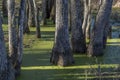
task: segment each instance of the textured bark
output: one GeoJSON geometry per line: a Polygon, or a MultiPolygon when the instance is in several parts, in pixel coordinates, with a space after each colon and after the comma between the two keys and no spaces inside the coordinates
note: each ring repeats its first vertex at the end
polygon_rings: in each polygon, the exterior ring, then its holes
{"type": "Polygon", "coordinates": [[[34,7],[33,0],[28,0],[29,8],[29,15],[28,26],[31,27],[35,27],[35,16],[34,7]]]}
{"type": "Polygon", "coordinates": [[[0,80],[15,80],[14,73],[14,71],[12,67],[9,63],[7,58],[7,54],[5,46],[4,38],[4,34],[2,29],[2,25],[1,12],[0,15],[0,80]]]}
{"type": "Polygon", "coordinates": [[[14,9],[15,5],[15,0],[8,0],[8,26],[9,40],[9,56],[12,62],[13,66],[15,66],[17,59],[17,34],[16,36],[17,33],[16,32],[15,21],[16,23],[15,18],[15,12],[14,11],[15,7],[14,9]]]}
{"type": "Polygon", "coordinates": [[[71,19],[71,15],[72,17],[71,12],[71,0],[69,0],[68,9],[68,22],[69,32],[71,32],[71,21],[72,23],[71,19]]]}
{"type": "Polygon", "coordinates": [[[25,19],[24,25],[25,24],[23,31],[24,29],[23,33],[26,34],[24,33],[29,34],[30,32],[30,30],[28,24],[29,12],[28,0],[26,0],[26,7],[25,16],[26,14],[25,19]]]}
{"type": "Polygon", "coordinates": [[[53,0],[52,5],[52,9],[50,15],[50,19],[53,20],[54,24],[55,22],[55,16],[56,12],[55,14],[56,10],[56,8],[55,10],[56,6],[55,2],[56,4],[55,0],[53,0]]]}
{"type": "Polygon", "coordinates": [[[7,0],[2,0],[2,6],[3,16],[6,17],[8,16],[7,4],[7,0]]]}
{"type": "Polygon", "coordinates": [[[66,66],[70,65],[74,63],[73,56],[73,55],[71,51],[69,40],[68,24],[68,0],[56,0],[56,5],[57,3],[56,8],[56,27],[55,38],[54,47],[53,47],[50,61],[51,63],[56,64],[62,66],[66,66]]]}
{"type": "Polygon", "coordinates": [[[84,34],[86,39],[90,37],[90,33],[91,19],[91,0],[84,0],[84,18],[82,26],[83,31],[83,35],[84,34]]]}
{"type": "Polygon", "coordinates": [[[20,6],[20,10],[19,13],[20,11],[19,16],[19,20],[18,29],[19,27],[18,36],[18,47],[17,58],[16,67],[15,65],[16,72],[16,76],[19,76],[21,71],[22,58],[23,52],[23,29],[25,26],[25,22],[24,24],[25,20],[25,16],[26,17],[25,13],[26,9],[26,0],[21,0],[20,6]]]}
{"type": "Polygon", "coordinates": [[[91,35],[91,38],[90,43],[88,49],[88,54],[91,56],[99,56],[103,55],[104,48],[104,44],[103,39],[104,41],[104,34],[105,36],[104,31],[105,27],[107,24],[108,23],[111,11],[112,5],[113,0],[103,0],[102,4],[97,15],[95,25],[93,29],[93,31],[91,35]]]}
{"type": "Polygon", "coordinates": [[[112,28],[109,21],[108,21],[105,26],[104,30],[103,43],[103,48],[105,49],[106,48],[107,38],[107,37],[111,38],[111,28],[112,28]]]}
{"type": "Polygon", "coordinates": [[[46,24],[46,7],[47,3],[46,5],[46,0],[42,0],[42,19],[41,24],[44,25],[46,24]]]}
{"type": "Polygon", "coordinates": [[[80,2],[82,1],[78,0],[71,0],[71,16],[72,14],[71,21],[71,39],[72,51],[76,53],[85,53],[86,51],[86,45],[85,38],[82,31],[82,20],[81,13],[82,13],[80,9],[80,2]]]}
{"type": "Polygon", "coordinates": [[[39,9],[36,4],[35,0],[33,0],[35,13],[35,20],[36,32],[36,36],[37,38],[41,38],[40,27],[40,23],[39,25],[40,20],[39,19],[39,9]]]}

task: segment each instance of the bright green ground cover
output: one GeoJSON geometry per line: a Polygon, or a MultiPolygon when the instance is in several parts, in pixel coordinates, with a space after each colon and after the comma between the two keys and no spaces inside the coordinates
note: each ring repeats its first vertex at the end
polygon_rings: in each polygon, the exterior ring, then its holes
{"type": "MultiPolygon", "coordinates": [[[[107,49],[105,50],[105,54],[103,57],[95,58],[90,58],[85,55],[81,55],[77,54],[74,55],[75,60],[75,64],[71,66],[65,67],[56,66],[51,64],[49,61],[51,50],[53,46],[54,37],[54,33],[55,29],[53,26],[48,25],[41,28],[42,38],[40,39],[36,39],[35,36],[35,28],[29,28],[31,29],[31,33],[29,35],[25,34],[24,39],[24,51],[23,60],[21,76],[16,80],[85,80],[85,78],[88,78],[88,80],[95,77],[94,75],[96,74],[98,70],[97,70],[99,66],[98,64],[100,64],[101,72],[106,72],[110,74],[117,73],[114,75],[108,75],[103,77],[106,78],[112,78],[110,79],[116,78],[120,78],[120,76],[117,75],[115,75],[119,73],[113,69],[116,69],[118,65],[120,62],[120,39],[110,39],[108,40],[107,49]]],[[[7,39],[7,29],[6,25],[2,25],[4,26],[4,30],[6,35],[5,36],[7,39]]]]}

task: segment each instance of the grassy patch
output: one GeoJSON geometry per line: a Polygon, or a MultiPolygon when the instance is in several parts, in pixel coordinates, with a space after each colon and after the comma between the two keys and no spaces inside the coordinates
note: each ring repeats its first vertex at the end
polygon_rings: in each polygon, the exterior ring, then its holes
{"type": "MultiPolygon", "coordinates": [[[[35,36],[35,28],[32,27],[30,28],[31,32],[29,35],[27,34],[24,35],[24,51],[22,67],[21,76],[16,79],[19,80],[84,80],[87,78],[89,79],[87,80],[94,78],[99,78],[96,75],[100,64],[101,71],[107,73],[111,74],[109,75],[102,76],[102,78],[107,78],[111,79],[116,78],[120,78],[119,76],[115,75],[112,74],[114,73],[118,73],[113,70],[118,67],[120,63],[119,55],[120,49],[120,39],[108,39],[107,47],[105,51],[105,55],[102,57],[97,57],[99,58],[93,57],[95,58],[90,58],[85,55],[81,55],[77,54],[74,55],[75,60],[75,64],[73,66],[63,67],[53,65],[49,62],[51,50],[53,46],[54,40],[54,34],[55,29],[54,25],[49,26],[45,25],[47,26],[42,26],[41,29],[42,38],[41,39],[37,39],[35,36]]],[[[5,38],[9,37],[6,35],[8,34],[7,31],[8,30],[7,25],[3,25],[5,34],[5,38]]]]}

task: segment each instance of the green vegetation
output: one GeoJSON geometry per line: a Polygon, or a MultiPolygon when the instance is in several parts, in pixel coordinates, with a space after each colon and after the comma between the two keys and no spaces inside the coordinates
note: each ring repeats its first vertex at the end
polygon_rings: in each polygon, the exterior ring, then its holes
{"type": "MultiPolygon", "coordinates": [[[[51,50],[53,46],[54,36],[54,34],[55,28],[53,24],[52,27],[48,25],[41,27],[42,38],[40,39],[35,38],[35,28],[29,28],[31,29],[31,33],[29,35],[25,34],[24,37],[24,51],[23,60],[21,76],[16,80],[81,80],[85,80],[85,78],[95,78],[95,76],[98,70],[99,66],[103,72],[106,72],[112,75],[109,76],[103,76],[103,78],[117,78],[120,76],[114,75],[111,74],[116,73],[118,72],[114,71],[114,69],[115,69],[119,66],[120,58],[119,59],[120,53],[119,55],[120,49],[120,40],[118,39],[109,39],[108,41],[107,48],[103,57],[95,58],[90,58],[85,55],[80,55],[76,54],[74,55],[75,59],[75,63],[73,66],[63,67],[57,66],[53,66],[49,61],[51,50]]],[[[4,29],[6,35],[4,36],[7,36],[7,29],[6,25],[3,25],[4,29]]]]}

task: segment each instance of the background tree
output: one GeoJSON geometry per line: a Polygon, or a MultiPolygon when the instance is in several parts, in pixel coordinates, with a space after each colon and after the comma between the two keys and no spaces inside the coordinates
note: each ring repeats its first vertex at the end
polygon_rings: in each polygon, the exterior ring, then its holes
{"type": "Polygon", "coordinates": [[[68,24],[68,0],[56,0],[56,27],[55,38],[54,47],[53,47],[50,61],[51,63],[59,65],[64,66],[70,65],[74,63],[73,56],[72,52],[71,51],[69,40],[68,24]]]}
{"type": "Polygon", "coordinates": [[[91,6],[91,0],[84,0],[84,18],[82,26],[84,36],[86,37],[84,38],[90,38],[90,33],[91,19],[91,14],[92,16],[91,11],[92,7],[91,6]]]}
{"type": "Polygon", "coordinates": [[[28,1],[30,0],[26,0],[26,7],[25,16],[26,14],[25,19],[25,23],[24,21],[25,26],[23,27],[24,29],[23,28],[24,32],[23,30],[24,35],[25,33],[29,34],[30,32],[29,25],[28,25],[29,13],[29,8],[28,1]]]}
{"type": "Polygon", "coordinates": [[[42,0],[42,19],[41,24],[45,25],[46,23],[46,10],[47,0],[42,0]]]}
{"type": "Polygon", "coordinates": [[[86,45],[85,38],[82,31],[82,15],[81,17],[82,13],[81,6],[80,5],[81,1],[79,0],[71,0],[71,37],[72,51],[78,53],[85,53],[86,51],[86,45]]]}
{"type": "Polygon", "coordinates": [[[95,25],[93,29],[93,31],[91,35],[90,43],[88,49],[88,54],[94,56],[98,56],[103,55],[104,45],[104,41],[103,43],[104,39],[104,34],[105,36],[104,31],[105,27],[108,23],[111,11],[112,5],[113,0],[103,0],[102,3],[102,5],[101,5],[98,13],[96,18],[95,25]]]}
{"type": "Polygon", "coordinates": [[[40,27],[40,23],[39,16],[40,18],[39,13],[39,8],[36,3],[35,0],[33,0],[34,6],[34,8],[35,12],[34,10],[35,14],[35,20],[36,32],[36,36],[37,38],[41,38],[40,27]]]}
{"type": "Polygon", "coordinates": [[[33,0],[28,0],[29,9],[29,13],[28,24],[29,27],[35,27],[35,16],[34,7],[33,0]]]}
{"type": "Polygon", "coordinates": [[[6,17],[8,16],[7,4],[7,0],[2,0],[2,6],[3,16],[6,17]]]}

